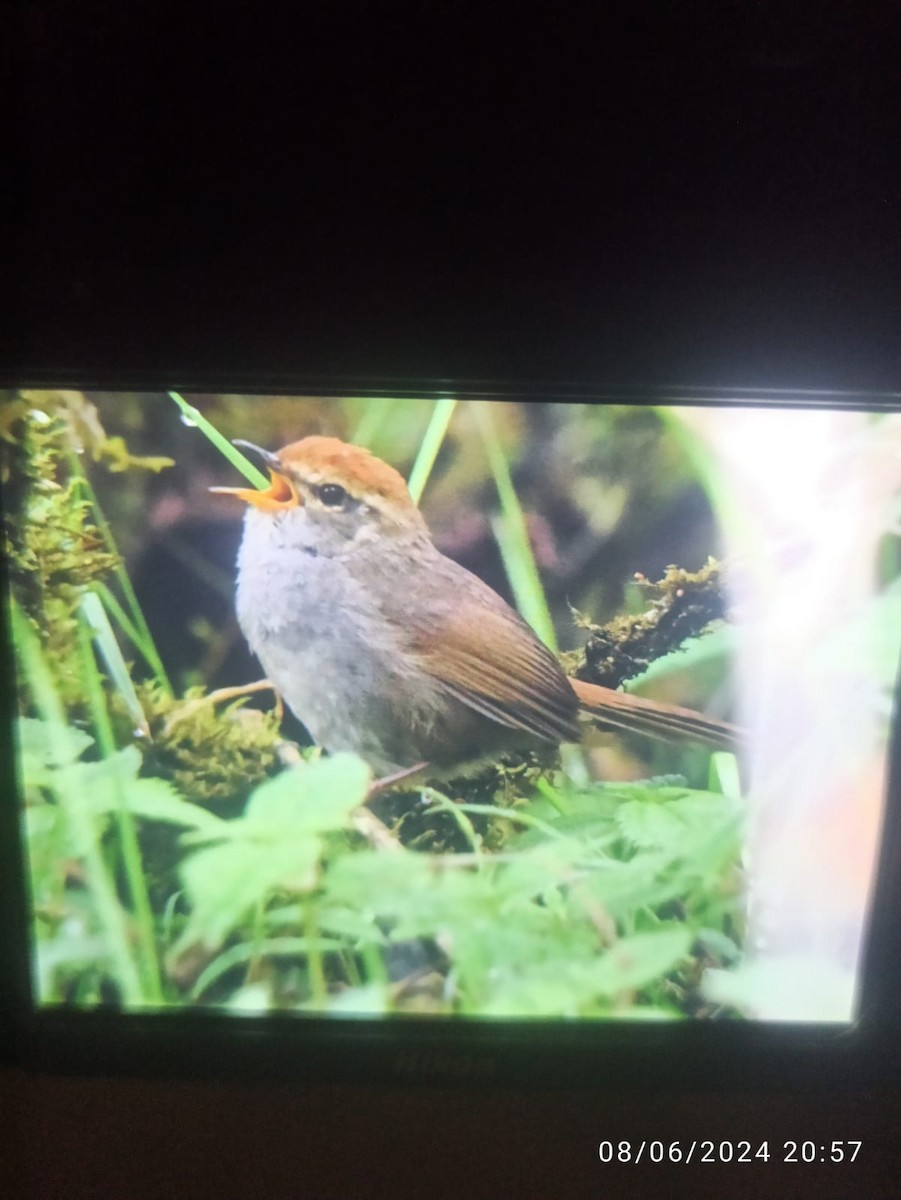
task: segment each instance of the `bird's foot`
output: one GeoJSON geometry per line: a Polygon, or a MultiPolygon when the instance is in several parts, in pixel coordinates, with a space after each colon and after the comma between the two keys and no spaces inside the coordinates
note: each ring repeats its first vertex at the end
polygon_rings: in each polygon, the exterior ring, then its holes
{"type": "Polygon", "coordinates": [[[264,679],[250,684],[222,688],[201,697],[187,701],[177,707],[168,718],[163,729],[164,734],[168,734],[176,724],[207,706],[222,703],[266,690],[272,690],[275,696],[276,710],[280,722],[283,714],[283,706],[280,694],[270,680],[264,679]]]}
{"type": "Polygon", "coordinates": [[[411,766],[374,780],[367,791],[367,803],[376,796],[420,773],[431,765],[426,761],[422,761],[411,766]]]}

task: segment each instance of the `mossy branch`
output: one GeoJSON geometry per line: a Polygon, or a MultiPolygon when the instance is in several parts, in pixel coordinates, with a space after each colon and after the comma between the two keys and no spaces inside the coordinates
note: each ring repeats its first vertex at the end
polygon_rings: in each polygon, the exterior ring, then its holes
{"type": "Polygon", "coordinates": [[[639,614],[618,616],[601,626],[587,623],[576,614],[577,620],[590,631],[583,655],[577,655],[569,665],[576,677],[585,681],[613,688],[644,673],[652,663],[678,650],[690,639],[702,635],[713,623],[726,618],[722,564],[711,558],[698,572],[692,573],[673,565],[669,566],[660,580],[653,583],[638,575],[635,580],[647,593],[651,603],[639,614]]]}

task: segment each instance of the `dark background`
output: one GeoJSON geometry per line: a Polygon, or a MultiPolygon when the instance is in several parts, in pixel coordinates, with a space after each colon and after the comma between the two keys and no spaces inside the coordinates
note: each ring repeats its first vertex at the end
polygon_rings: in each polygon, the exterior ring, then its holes
{"type": "Polygon", "coordinates": [[[31,368],[278,374],[797,386],[898,387],[901,246],[898,236],[899,44],[893,4],[869,2],[601,5],[549,14],[528,2],[478,13],[450,0],[403,5],[347,1],[274,16],[257,4],[222,3],[209,15],[162,0],[64,0],[22,5],[15,106],[22,117],[24,162],[9,182],[21,209],[19,334],[10,356],[31,368]]]}
{"type": "MultiPolygon", "coordinates": [[[[756,385],[898,389],[901,380],[901,242],[898,225],[899,43],[891,4],[600,5],[584,18],[522,4],[487,16],[446,0],[413,6],[351,2],[275,18],[257,4],[223,4],[204,17],[195,6],[136,0],[127,5],[71,0],[4,10],[15,75],[10,107],[16,140],[4,194],[14,219],[2,289],[14,312],[4,326],[0,366],[9,377],[182,382],[240,372],[253,379],[322,377],[756,385]]],[[[313,1089],[31,1078],[7,1072],[1,1086],[10,1196],[464,1194],[578,1195],[691,1193],[749,1195],[786,1184],[821,1196],[896,1194],[898,1095],[656,1095],[624,1101],[610,1094],[478,1092],[367,1087],[313,1089]],[[597,1141],[615,1127],[617,1137],[864,1138],[866,1160],[852,1168],[728,1169],[607,1174],[595,1160],[597,1141]]]]}

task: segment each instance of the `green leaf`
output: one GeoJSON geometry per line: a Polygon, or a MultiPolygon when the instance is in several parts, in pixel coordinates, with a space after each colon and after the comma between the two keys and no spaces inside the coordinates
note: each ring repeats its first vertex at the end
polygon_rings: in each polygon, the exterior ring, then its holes
{"type": "Polygon", "coordinates": [[[158,778],[140,779],[137,774],[142,762],[141,755],[135,747],[126,747],[108,758],[90,763],[76,762],[54,771],[47,782],[67,796],[69,805],[77,807],[78,813],[91,823],[67,821],[67,852],[77,857],[84,855],[88,841],[94,836],[93,823],[120,811],[123,806],[132,817],[180,826],[197,832],[207,838],[220,835],[229,824],[206,810],[183,800],[169,782],[158,778]]]}
{"type": "Polygon", "coordinates": [[[414,895],[424,896],[431,888],[437,874],[427,856],[404,850],[390,854],[366,851],[340,857],[330,864],[326,873],[326,892],[330,902],[360,909],[364,913],[396,916],[403,913],[414,895]]]}
{"type": "Polygon", "coordinates": [[[734,963],[740,956],[740,951],[734,940],[718,929],[701,928],[695,932],[695,942],[706,954],[724,963],[734,963]]]}
{"type": "Polygon", "coordinates": [[[498,870],[496,884],[499,899],[506,902],[516,899],[523,900],[545,895],[550,891],[573,879],[576,865],[588,857],[586,846],[574,837],[537,845],[516,855],[498,870]]]}
{"type": "Polygon", "coordinates": [[[598,961],[593,973],[593,984],[599,991],[611,996],[621,992],[639,989],[660,978],[688,955],[692,941],[691,932],[682,926],[622,938],[598,961]]]}
{"type": "Polygon", "coordinates": [[[519,964],[511,963],[492,968],[486,993],[483,997],[473,997],[468,1006],[470,1011],[494,1017],[542,1017],[551,1014],[572,1018],[596,1009],[598,994],[591,976],[591,964],[584,959],[572,961],[559,957],[543,962],[528,958],[528,949],[519,964]]]}
{"type": "Polygon", "coordinates": [[[197,841],[211,834],[220,844],[196,852],[182,866],[182,880],[194,908],[180,945],[199,939],[216,946],[258,905],[266,901],[274,890],[310,891],[318,882],[318,866],[325,846],[319,834],[345,829],[349,813],[364,801],[371,776],[368,766],[353,755],[341,754],[283,772],[257,787],[249,799],[244,818],[216,824],[184,839],[197,841]]]}
{"type": "Polygon", "coordinates": [[[285,771],[255,788],[247,806],[245,819],[255,825],[288,830],[292,833],[333,831],[345,828],[349,813],[365,801],[371,777],[371,770],[362,760],[351,754],[337,754],[331,757],[285,771]]]}
{"type": "Polygon", "coordinates": [[[679,883],[673,883],[668,873],[672,860],[670,853],[660,851],[656,852],[646,851],[628,862],[614,862],[594,872],[586,881],[586,885],[612,917],[623,917],[638,908],[663,902],[678,893],[679,883]]]}
{"type": "Polygon", "coordinates": [[[101,761],[87,763],[79,762],[60,768],[53,773],[51,783],[58,796],[65,798],[67,852],[78,859],[89,855],[99,834],[96,821],[119,809],[129,785],[135,781],[142,757],[134,747],[128,747],[101,761]]]}
{"type": "Polygon", "coordinates": [[[187,927],[178,945],[187,946],[198,940],[212,947],[220,945],[227,935],[262,901],[275,889],[310,890],[316,883],[316,870],[322,848],[321,839],[312,836],[292,840],[282,844],[260,843],[248,840],[231,841],[201,850],[190,857],[182,865],[181,876],[193,909],[187,927]]]}
{"type": "Polygon", "coordinates": [[[446,434],[457,402],[455,398],[445,397],[437,401],[427,428],[422,438],[416,460],[411,471],[408,483],[408,489],[415,504],[419,503],[446,434]]]}
{"type": "Polygon", "coordinates": [[[516,955],[505,955],[500,962],[492,961],[485,979],[486,995],[476,998],[475,1010],[488,1015],[545,1016],[551,1013],[566,1016],[610,1014],[609,1001],[622,994],[638,990],[656,981],[686,956],[691,946],[691,936],[685,929],[673,928],[623,939],[601,956],[585,942],[576,942],[569,946],[563,941],[549,939],[547,933],[535,928],[531,941],[522,942],[516,955]]]}
{"type": "Polygon", "coordinates": [[[24,781],[26,785],[40,785],[46,782],[48,768],[60,767],[76,761],[94,741],[89,735],[72,726],[31,718],[22,717],[16,724],[24,781]]]}
{"type": "Polygon", "coordinates": [[[349,908],[322,907],[317,910],[317,922],[322,931],[338,936],[358,946],[362,944],[384,944],[387,939],[373,919],[349,908]]]}
{"type": "Polygon", "coordinates": [[[95,763],[76,763],[60,771],[57,776],[73,797],[77,795],[83,808],[95,816],[101,816],[117,810],[121,800],[132,815],[147,820],[163,822],[216,835],[227,827],[227,823],[207,810],[183,800],[168,781],[158,778],[138,778],[137,773],[141,765],[141,754],[133,747],[126,747],[110,757],[95,763]]]}
{"type": "Polygon", "coordinates": [[[171,784],[159,778],[138,779],[129,782],[125,795],[127,807],[133,815],[142,819],[164,823],[213,834],[219,833],[226,824],[222,819],[205,809],[182,799],[171,784]]]}
{"type": "Polygon", "coordinates": [[[620,806],[616,815],[616,821],[624,837],[637,846],[647,848],[661,848],[669,846],[682,839],[685,833],[685,825],[670,805],[649,803],[638,801],[628,801],[620,806]]]}

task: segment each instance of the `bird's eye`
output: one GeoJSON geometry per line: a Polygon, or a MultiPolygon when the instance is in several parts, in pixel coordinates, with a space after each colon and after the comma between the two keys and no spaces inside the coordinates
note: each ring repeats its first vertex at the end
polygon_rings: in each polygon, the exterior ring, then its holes
{"type": "Polygon", "coordinates": [[[343,487],[337,484],[324,484],[316,489],[316,494],[325,507],[337,508],[342,506],[347,498],[347,492],[343,487]]]}

